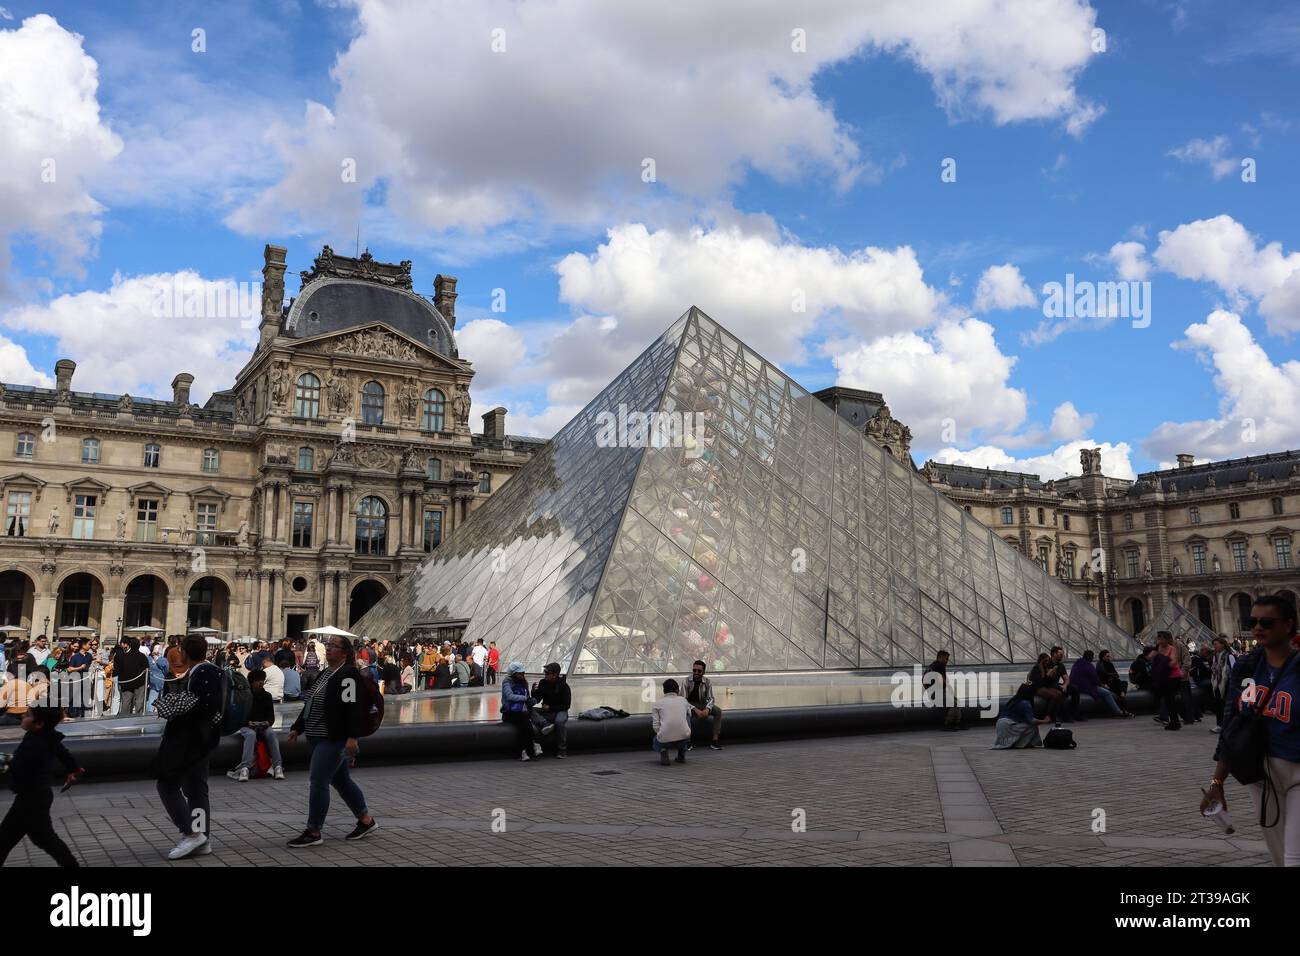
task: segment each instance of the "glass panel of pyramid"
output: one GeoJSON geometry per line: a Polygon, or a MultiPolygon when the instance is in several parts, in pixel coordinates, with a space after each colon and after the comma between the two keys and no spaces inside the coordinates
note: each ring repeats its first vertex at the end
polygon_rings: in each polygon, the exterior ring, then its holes
{"type": "Polygon", "coordinates": [[[1039,652],[1059,643],[1071,657],[1100,644],[1120,653],[1137,647],[1131,638],[934,489],[927,482],[699,310],[691,309],[560,432],[557,436],[355,626],[359,634],[396,639],[417,623],[468,618],[467,639],[496,640],[504,661],[520,661],[533,671],[552,659],[576,674],[684,673],[697,658],[724,672],[896,667],[928,662],[943,648],[957,665],[1031,663],[1039,652]],[[647,427],[637,413],[653,413],[653,427],[647,427]]]}

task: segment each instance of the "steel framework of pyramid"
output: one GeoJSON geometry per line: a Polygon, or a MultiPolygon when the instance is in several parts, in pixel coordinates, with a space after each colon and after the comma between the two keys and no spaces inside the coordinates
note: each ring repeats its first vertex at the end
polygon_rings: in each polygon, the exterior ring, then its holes
{"type": "Polygon", "coordinates": [[[685,672],[698,657],[716,671],[765,671],[887,667],[925,663],[942,647],[960,666],[1032,662],[1040,651],[1060,643],[1071,657],[1098,646],[1132,652],[1134,640],[1031,562],[698,309],[692,308],[630,365],[515,475],[352,629],[371,638],[396,639],[438,620],[469,619],[465,638],[497,642],[503,662],[522,661],[531,672],[555,660],[570,674],[685,672]],[[638,412],[686,413],[687,430],[661,446],[662,432],[640,435],[638,412]],[[611,418],[631,426],[611,443],[611,418]],[[689,422],[704,422],[700,439],[692,443],[689,422]]]}

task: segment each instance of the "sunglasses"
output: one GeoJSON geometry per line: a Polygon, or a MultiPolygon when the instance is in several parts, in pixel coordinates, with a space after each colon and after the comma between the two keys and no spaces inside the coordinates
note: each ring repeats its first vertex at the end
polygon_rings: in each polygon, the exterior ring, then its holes
{"type": "Polygon", "coordinates": [[[1257,626],[1270,629],[1276,625],[1279,619],[1271,617],[1266,617],[1256,618],[1252,617],[1247,619],[1246,623],[1248,628],[1253,628],[1257,626]]]}

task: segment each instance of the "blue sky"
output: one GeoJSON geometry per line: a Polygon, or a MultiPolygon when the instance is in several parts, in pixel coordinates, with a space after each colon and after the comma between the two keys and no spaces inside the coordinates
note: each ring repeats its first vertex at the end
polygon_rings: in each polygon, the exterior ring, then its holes
{"type": "Polygon", "coordinates": [[[155,5],[4,2],[0,37],[0,379],[45,385],[59,356],[78,360],[77,387],[164,396],[176,371],[194,371],[198,396],[226,386],[249,353],[253,332],[236,318],[173,319],[151,308],[158,287],[258,280],[264,242],[288,246],[291,273],[307,267],[324,242],[350,254],[358,238],[380,260],[413,259],[416,288],[429,295],[436,272],[458,275],[460,349],[477,367],[474,414],[504,403],[513,432],[549,435],[691,303],[700,306],[812,389],[838,383],[879,390],[914,433],[914,457],[1032,470],[1048,477],[1077,472],[1079,447],[1100,445],[1106,472],[1126,476],[1170,462],[1179,451],[1210,460],[1300,447],[1298,190],[1293,159],[1300,147],[1300,16],[1279,3],[1162,2],[880,0],[802,5],[770,3],[611,5],[591,1],[418,3],[399,0],[155,5]],[[1043,315],[1043,286],[1070,275],[1085,282],[1150,282],[1150,326],[1116,315],[1055,324],[1043,315]],[[944,160],[955,160],[955,182],[940,177],[944,160]]]}

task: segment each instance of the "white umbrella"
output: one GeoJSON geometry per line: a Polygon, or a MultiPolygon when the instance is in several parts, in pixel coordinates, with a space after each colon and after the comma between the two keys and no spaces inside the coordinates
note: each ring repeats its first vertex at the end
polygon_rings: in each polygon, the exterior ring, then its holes
{"type": "Polygon", "coordinates": [[[256,637],[246,636],[244,637],[238,638],[236,642],[242,644],[255,644],[259,641],[256,637]]]}
{"type": "Polygon", "coordinates": [[[95,633],[95,629],[85,626],[71,626],[58,628],[59,633],[70,633],[74,634],[81,633],[95,633]]]}
{"type": "Polygon", "coordinates": [[[220,639],[212,636],[209,636],[205,639],[207,644],[216,644],[218,645],[222,643],[220,639]]]}
{"type": "Polygon", "coordinates": [[[214,635],[222,633],[220,630],[209,627],[197,627],[188,629],[188,633],[202,635],[214,635]]]}
{"type": "Polygon", "coordinates": [[[6,633],[25,632],[29,629],[18,626],[9,625],[0,626],[0,633],[6,633]]]}
{"type": "Polygon", "coordinates": [[[125,633],[136,634],[159,634],[164,633],[164,629],[152,626],[137,626],[125,629],[125,633]]]}
{"type": "Polygon", "coordinates": [[[356,639],[357,635],[338,628],[333,626],[325,626],[323,627],[305,630],[301,633],[322,636],[338,636],[356,639]]]}

